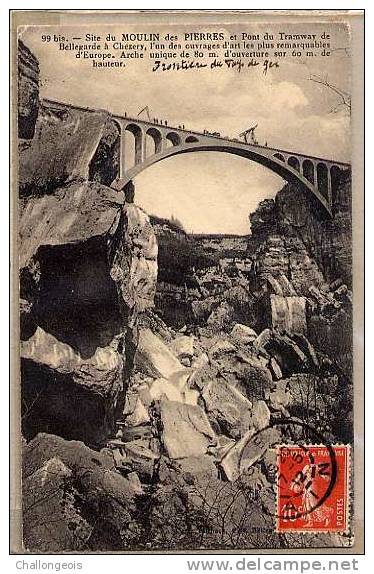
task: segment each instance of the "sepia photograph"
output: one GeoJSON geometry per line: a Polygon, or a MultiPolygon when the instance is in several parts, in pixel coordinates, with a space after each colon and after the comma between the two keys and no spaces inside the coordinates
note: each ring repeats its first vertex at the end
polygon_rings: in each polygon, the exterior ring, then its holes
{"type": "Polygon", "coordinates": [[[12,377],[12,442],[20,452],[13,464],[13,548],[20,553],[232,552],[357,551],[363,540],[362,489],[357,495],[356,468],[362,459],[361,412],[363,408],[362,364],[355,358],[354,323],[362,294],[355,284],[362,271],[352,253],[363,249],[353,237],[362,215],[354,221],[354,206],[363,202],[362,189],[352,177],[355,88],[353,67],[357,25],[344,11],[255,12],[159,11],[45,11],[12,11],[13,229],[16,357],[12,377]]]}

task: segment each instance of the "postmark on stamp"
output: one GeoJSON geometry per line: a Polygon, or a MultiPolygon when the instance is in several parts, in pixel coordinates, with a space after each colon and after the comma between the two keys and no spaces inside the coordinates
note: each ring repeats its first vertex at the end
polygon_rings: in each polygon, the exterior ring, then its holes
{"type": "Polygon", "coordinates": [[[278,532],[300,531],[307,532],[347,532],[349,524],[349,475],[350,447],[346,445],[331,446],[315,445],[279,445],[276,450],[278,476],[277,481],[277,511],[276,516],[278,532]]]}

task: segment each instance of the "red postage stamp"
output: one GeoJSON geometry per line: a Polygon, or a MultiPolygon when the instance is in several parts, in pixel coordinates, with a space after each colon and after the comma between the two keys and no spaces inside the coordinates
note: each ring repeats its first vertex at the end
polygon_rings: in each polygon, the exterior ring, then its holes
{"type": "Polygon", "coordinates": [[[332,446],[290,446],[277,446],[277,467],[278,471],[277,490],[277,532],[289,531],[334,532],[346,532],[348,528],[349,508],[349,475],[350,447],[346,445],[332,446]]]}

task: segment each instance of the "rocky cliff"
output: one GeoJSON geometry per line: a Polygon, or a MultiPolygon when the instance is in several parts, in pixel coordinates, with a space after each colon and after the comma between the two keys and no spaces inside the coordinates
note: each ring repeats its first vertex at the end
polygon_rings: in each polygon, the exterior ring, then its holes
{"type": "Polygon", "coordinates": [[[271,280],[270,291],[275,295],[283,295],[280,289],[273,283],[284,276],[291,283],[296,295],[306,298],[307,333],[313,343],[326,352],[340,364],[347,376],[351,378],[352,368],[352,294],[350,290],[352,283],[351,183],[349,174],[342,173],[333,198],[333,218],[325,219],[308,197],[295,186],[287,185],[277,194],[274,200],[264,200],[250,217],[252,233],[248,244],[252,262],[252,287],[256,289],[268,289],[271,280]]]}
{"type": "Polygon", "coordinates": [[[39,111],[39,64],[36,58],[23,42],[19,39],[18,48],[18,84],[17,88],[18,96],[18,137],[24,139],[30,139],[34,136],[36,121],[39,111]]]}
{"type": "Polygon", "coordinates": [[[250,215],[251,229],[251,237],[249,243],[250,253],[259,259],[259,275],[286,273],[300,291],[304,291],[311,284],[321,284],[325,280],[329,282],[340,279],[351,288],[352,282],[352,262],[351,187],[350,174],[342,172],[333,199],[333,218],[326,219],[298,186],[288,184],[276,195],[275,199],[262,201],[257,210],[250,215]],[[262,252],[256,254],[258,248],[262,252]]]}
{"type": "MultiPolygon", "coordinates": [[[[27,99],[20,94],[19,123],[21,134],[29,136],[20,140],[19,167],[20,297],[21,301],[22,413],[22,428],[25,437],[31,438],[40,431],[53,432],[65,438],[82,440],[91,445],[103,444],[113,431],[118,406],[123,399],[136,348],[138,314],[153,305],[157,273],[157,242],[147,214],[133,204],[125,203],[124,194],[105,187],[111,177],[107,162],[102,163],[103,151],[110,141],[113,126],[108,113],[102,112],[94,113],[59,105],[38,102],[37,93],[33,92],[35,97],[27,99]],[[109,178],[103,183],[98,166],[109,178]],[[27,115],[28,133],[23,127],[27,115]]],[[[21,69],[20,89],[29,94],[29,86],[21,85],[30,75],[37,86],[37,63],[21,43],[19,56],[21,69]]]]}

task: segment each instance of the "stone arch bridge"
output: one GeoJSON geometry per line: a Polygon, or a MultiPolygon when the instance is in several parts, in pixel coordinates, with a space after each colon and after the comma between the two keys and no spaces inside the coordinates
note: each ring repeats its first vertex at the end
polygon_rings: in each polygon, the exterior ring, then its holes
{"type": "Polygon", "coordinates": [[[323,207],[326,213],[331,217],[335,190],[341,173],[351,168],[349,164],[269,147],[227,138],[216,133],[191,131],[180,127],[176,128],[163,124],[121,116],[112,116],[120,129],[120,161],[119,176],[112,186],[116,189],[120,190],[132,179],[146,168],[162,160],[179,154],[203,151],[213,151],[229,153],[243,157],[256,162],[268,168],[290,183],[299,183],[306,192],[312,194],[323,207]],[[135,139],[131,155],[129,151],[125,136],[128,132],[132,134],[135,139]]]}
{"type": "MultiPolygon", "coordinates": [[[[341,174],[351,170],[350,164],[312,156],[228,138],[217,133],[192,131],[182,126],[175,127],[167,125],[165,121],[148,121],[138,118],[109,114],[111,118],[116,124],[120,134],[120,153],[118,178],[110,184],[114,189],[121,190],[128,182],[145,169],[162,160],[179,154],[203,151],[214,151],[234,154],[263,165],[289,182],[298,184],[308,194],[316,199],[316,204],[322,207],[321,213],[332,216],[335,197],[341,174]],[[130,147],[126,134],[132,134],[133,143],[130,147]]],[[[45,99],[46,103],[53,106],[93,112],[103,111],[45,99]]]]}

